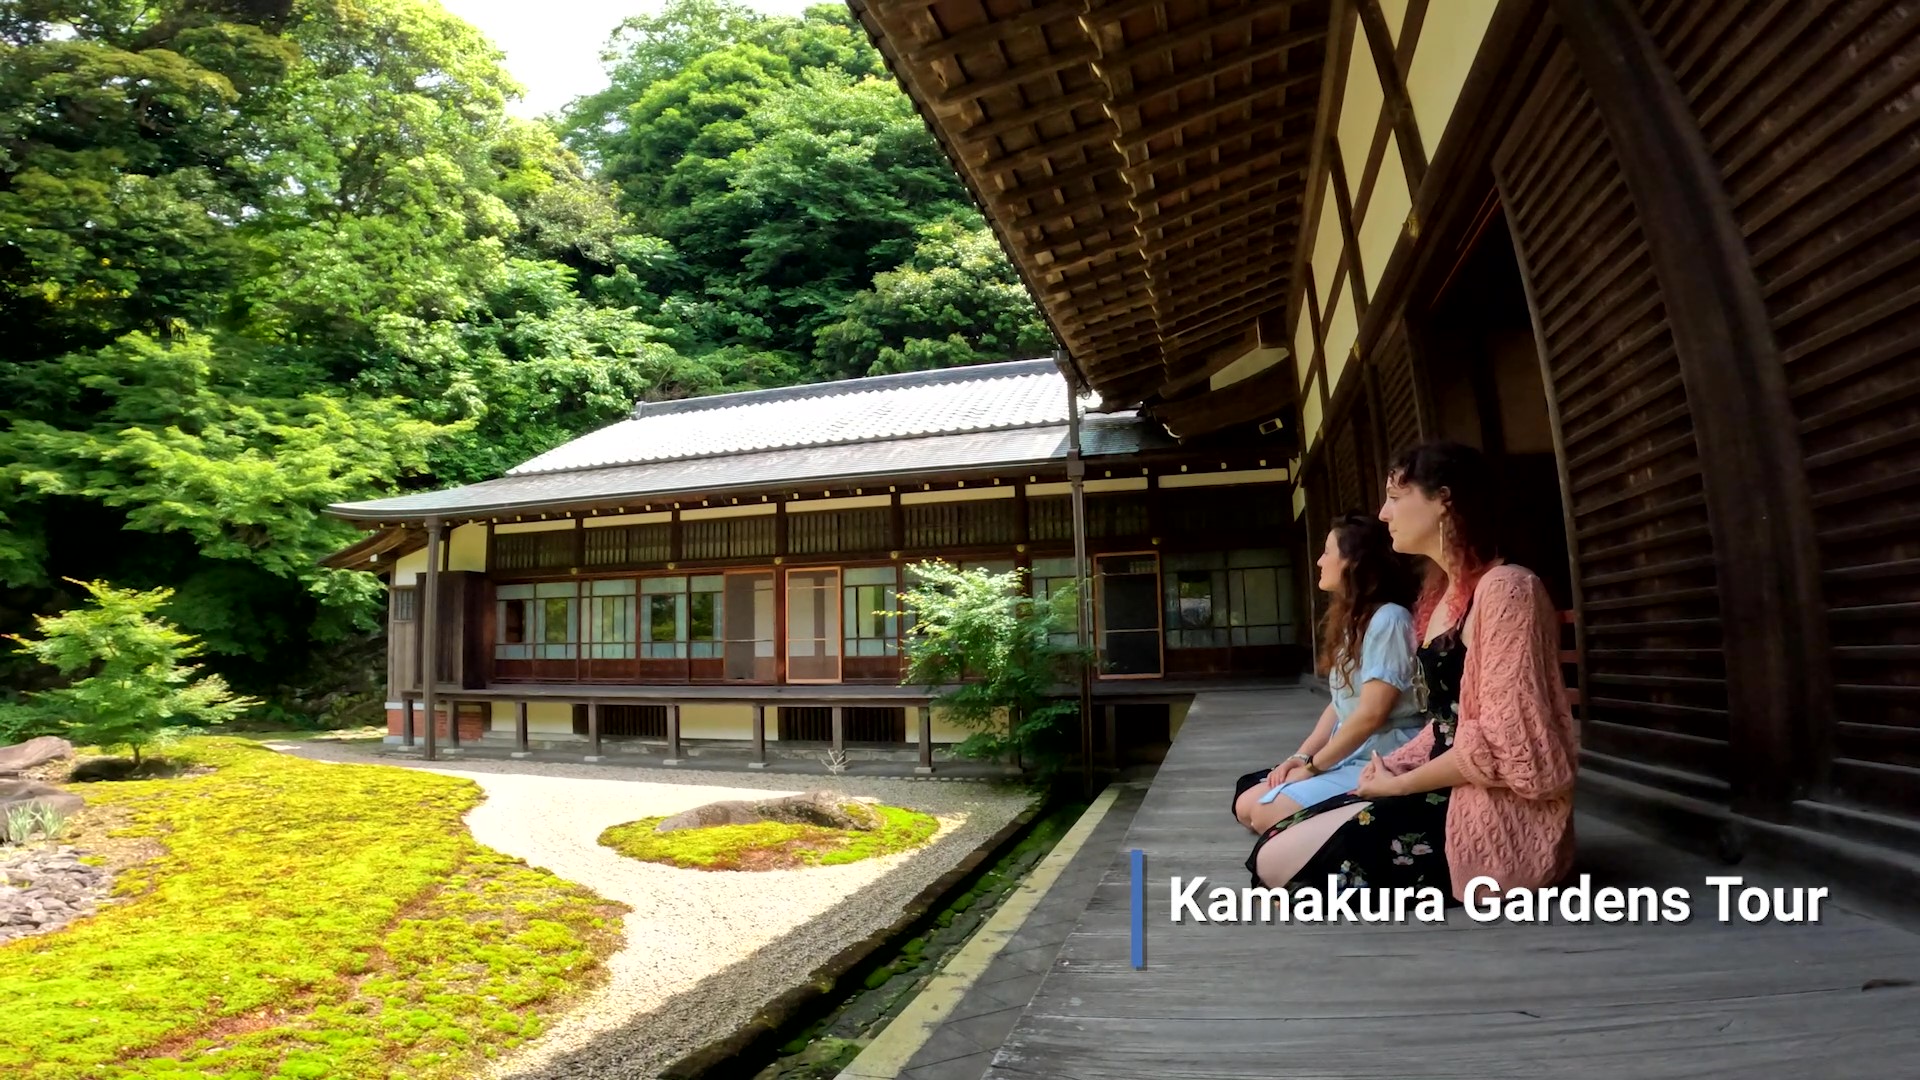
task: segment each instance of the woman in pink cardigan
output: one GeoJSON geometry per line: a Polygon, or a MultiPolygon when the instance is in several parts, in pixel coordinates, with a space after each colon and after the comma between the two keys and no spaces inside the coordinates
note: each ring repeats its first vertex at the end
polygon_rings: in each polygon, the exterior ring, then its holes
{"type": "Polygon", "coordinates": [[[1566,876],[1573,856],[1572,797],[1578,747],[1558,664],[1558,623],[1541,582],[1531,571],[1499,562],[1492,537],[1493,482],[1481,453],[1458,443],[1431,443],[1404,453],[1388,472],[1387,500],[1381,511],[1397,550],[1429,559],[1428,579],[1415,613],[1420,674],[1414,691],[1430,721],[1421,734],[1384,758],[1375,755],[1351,793],[1306,808],[1263,833],[1247,863],[1257,882],[1269,887],[1322,888],[1330,874],[1341,887],[1436,886],[1461,899],[1468,881],[1485,875],[1504,888],[1549,886],[1566,876]]]}

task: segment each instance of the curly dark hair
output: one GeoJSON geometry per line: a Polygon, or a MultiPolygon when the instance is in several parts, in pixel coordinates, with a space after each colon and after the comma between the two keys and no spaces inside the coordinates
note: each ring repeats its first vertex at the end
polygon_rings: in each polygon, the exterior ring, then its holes
{"type": "Polygon", "coordinates": [[[1444,502],[1448,555],[1457,569],[1459,580],[1450,582],[1441,566],[1429,566],[1415,610],[1416,626],[1423,635],[1429,618],[1450,590],[1469,597],[1480,578],[1499,555],[1497,536],[1499,528],[1495,479],[1490,465],[1483,452],[1459,442],[1431,441],[1410,448],[1398,456],[1386,472],[1389,484],[1417,487],[1429,497],[1444,502]]]}
{"type": "Polygon", "coordinates": [[[1410,605],[1415,593],[1414,577],[1408,560],[1393,550],[1389,531],[1377,516],[1351,511],[1336,519],[1330,530],[1340,554],[1347,564],[1338,587],[1331,595],[1322,619],[1317,664],[1320,673],[1331,678],[1336,668],[1343,682],[1349,681],[1360,660],[1361,649],[1369,622],[1384,603],[1410,605]]]}

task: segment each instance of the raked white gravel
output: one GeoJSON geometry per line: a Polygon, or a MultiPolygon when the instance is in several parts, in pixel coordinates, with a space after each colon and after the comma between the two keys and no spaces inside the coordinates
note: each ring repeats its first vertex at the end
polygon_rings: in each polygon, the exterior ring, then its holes
{"type": "Polygon", "coordinates": [[[492,1075],[499,1080],[545,1077],[650,1077],[685,1054],[743,1027],[758,1010],[838,952],[898,918],[906,903],[1029,805],[1031,796],[1016,789],[979,783],[879,778],[742,774],[694,770],[467,759],[427,764],[371,754],[367,749],[322,742],[275,744],[302,757],[387,764],[468,777],[481,785],[487,796],[466,818],[476,840],[626,904],[625,945],[608,960],[610,978],[539,1038],[500,1063],[492,1075]],[[915,851],[836,866],[752,873],[685,870],[624,858],[596,841],[606,827],[717,801],[824,787],[934,814],[942,824],[933,841],[915,851]]]}

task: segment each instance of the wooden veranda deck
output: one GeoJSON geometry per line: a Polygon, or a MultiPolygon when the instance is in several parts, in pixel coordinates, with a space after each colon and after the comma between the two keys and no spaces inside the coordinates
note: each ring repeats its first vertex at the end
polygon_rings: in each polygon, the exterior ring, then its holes
{"type": "Polygon", "coordinates": [[[1196,702],[1098,889],[986,1074],[992,1080],[1139,1078],[1361,1077],[1406,1080],[1448,1077],[1913,1077],[1920,1066],[1920,934],[1830,900],[1818,925],[1720,923],[1707,875],[1740,874],[1754,885],[1827,885],[1818,866],[1767,875],[1686,855],[1583,814],[1578,865],[1599,884],[1683,886],[1692,894],[1694,918],[1685,924],[1476,924],[1455,908],[1447,924],[1171,924],[1168,879],[1175,875],[1241,888],[1251,837],[1229,817],[1231,778],[1293,748],[1325,701],[1301,690],[1204,694],[1196,702]],[[1130,965],[1129,848],[1146,852],[1146,967],[1130,965]]]}

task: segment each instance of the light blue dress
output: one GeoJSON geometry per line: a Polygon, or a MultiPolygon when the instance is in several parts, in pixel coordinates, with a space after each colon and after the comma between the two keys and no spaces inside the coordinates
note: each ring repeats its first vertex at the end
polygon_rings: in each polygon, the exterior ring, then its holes
{"type": "Polygon", "coordinates": [[[1264,805],[1282,794],[1304,808],[1353,790],[1365,765],[1376,751],[1384,757],[1416,736],[1426,723],[1413,692],[1417,668],[1412,614],[1404,607],[1385,603],[1373,614],[1363,638],[1361,659],[1350,680],[1342,676],[1340,663],[1329,676],[1329,687],[1336,718],[1336,734],[1360,704],[1360,687],[1371,681],[1381,681],[1398,689],[1401,694],[1384,725],[1333,768],[1321,774],[1271,789],[1258,800],[1264,805]]]}

